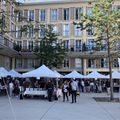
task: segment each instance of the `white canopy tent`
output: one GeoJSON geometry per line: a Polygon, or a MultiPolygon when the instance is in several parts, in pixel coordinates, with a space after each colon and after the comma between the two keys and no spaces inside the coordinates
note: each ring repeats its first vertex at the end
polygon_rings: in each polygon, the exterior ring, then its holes
{"type": "Polygon", "coordinates": [[[55,69],[54,72],[59,78],[63,78],[63,74],[62,76],[59,72],[58,73],[55,69]]]}
{"type": "MultiPolygon", "coordinates": [[[[117,71],[113,71],[112,74],[112,79],[120,79],[120,72],[117,71]]],[[[111,76],[107,75],[108,78],[111,76]]]]}
{"type": "Polygon", "coordinates": [[[85,76],[85,78],[92,78],[99,79],[97,78],[107,79],[108,77],[99,73],[96,71],[92,71],[91,73],[85,76]]]}
{"type": "Polygon", "coordinates": [[[17,77],[21,78],[22,76],[22,75],[13,69],[8,72],[11,74],[11,77],[17,77]]]}
{"type": "Polygon", "coordinates": [[[74,70],[72,72],[64,76],[64,78],[84,78],[84,75],[81,74],[74,70]]]}
{"type": "Polygon", "coordinates": [[[5,68],[1,67],[0,68],[0,77],[6,77],[10,75],[11,77],[11,75],[5,68]]]}
{"type": "Polygon", "coordinates": [[[36,78],[41,77],[49,77],[53,78],[60,77],[58,75],[54,73],[54,72],[44,65],[42,65],[42,66],[36,69],[26,73],[22,74],[22,77],[26,77],[24,78],[29,77],[38,77],[36,78]]]}

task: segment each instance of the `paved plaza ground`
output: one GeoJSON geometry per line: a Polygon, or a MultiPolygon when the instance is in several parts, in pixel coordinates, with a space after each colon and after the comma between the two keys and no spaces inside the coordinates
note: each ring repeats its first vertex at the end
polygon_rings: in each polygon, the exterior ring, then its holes
{"type": "Polygon", "coordinates": [[[58,101],[48,102],[47,100],[41,99],[28,99],[20,100],[17,98],[12,98],[11,101],[13,106],[13,110],[15,113],[15,117],[13,117],[12,110],[10,109],[10,105],[7,96],[0,96],[0,120],[116,120],[120,120],[120,101],[119,103],[115,102],[97,102],[91,97],[96,96],[106,96],[106,94],[102,93],[102,94],[97,93],[91,94],[93,93],[84,93],[79,97],[77,97],[77,103],[71,104],[71,98],[70,101],[62,102],[62,101],[61,97],[58,101]]]}

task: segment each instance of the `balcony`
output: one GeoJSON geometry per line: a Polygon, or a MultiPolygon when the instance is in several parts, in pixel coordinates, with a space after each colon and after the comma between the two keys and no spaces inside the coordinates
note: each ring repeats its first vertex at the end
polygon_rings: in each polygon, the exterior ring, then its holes
{"type": "Polygon", "coordinates": [[[27,58],[34,58],[35,56],[35,54],[34,53],[38,51],[38,46],[26,46],[16,45],[15,44],[14,49],[19,52],[20,55],[21,53],[22,57],[27,58]]]}
{"type": "Polygon", "coordinates": [[[11,41],[7,39],[2,37],[1,35],[0,37],[0,54],[10,56],[10,57],[13,56],[17,55],[18,53],[14,48],[15,43],[14,43],[11,41]]]}
{"type": "MultiPolygon", "coordinates": [[[[96,58],[100,57],[104,57],[107,56],[107,48],[108,50],[107,45],[102,45],[101,47],[94,45],[83,45],[85,44],[78,46],[73,46],[68,49],[68,56],[72,58],[73,57],[74,57],[89,58],[87,57],[92,58],[98,57],[96,58]]],[[[120,51],[120,45],[116,45],[116,47],[113,47],[115,48],[111,50],[111,53],[114,53],[120,51]]]]}
{"type": "MultiPolygon", "coordinates": [[[[95,46],[97,45],[86,45],[82,44],[84,45],[78,45],[80,46],[76,45],[68,47],[67,45],[67,47],[63,46],[63,47],[67,49],[68,56],[71,57],[81,57],[85,58],[90,57],[97,57],[95,56],[99,57],[107,55],[107,45],[103,45],[100,47],[95,46]]],[[[34,53],[39,51],[39,47],[38,45],[36,46],[31,45],[33,46],[20,46],[16,45],[14,48],[15,50],[19,52],[23,55],[33,55],[34,57],[34,53]]],[[[115,45],[117,46],[113,49],[112,48],[112,53],[119,51],[120,51],[120,47],[119,45],[115,45]]]]}

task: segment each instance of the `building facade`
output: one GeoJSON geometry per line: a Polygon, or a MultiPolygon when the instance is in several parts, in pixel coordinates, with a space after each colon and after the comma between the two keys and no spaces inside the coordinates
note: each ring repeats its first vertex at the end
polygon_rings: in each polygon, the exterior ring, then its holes
{"type": "Polygon", "coordinates": [[[15,20],[14,11],[15,7],[14,0],[1,0],[0,3],[0,66],[7,68],[5,69],[10,69],[15,67],[14,64],[15,66],[14,61],[15,63],[15,56],[19,53],[13,49],[14,47],[15,36],[15,32],[14,32],[16,24],[15,25],[15,20]]]}
{"type": "MultiPolygon", "coordinates": [[[[13,29],[17,32],[8,33],[10,34],[10,41],[14,40],[16,44],[20,47],[19,54],[12,58],[13,67],[18,71],[23,72],[31,70],[35,68],[35,66],[39,66],[38,62],[39,63],[34,54],[34,49],[36,41],[40,39],[44,34],[44,29],[42,29],[41,24],[45,26],[51,23],[54,27],[54,32],[58,33],[59,34],[58,39],[64,43],[64,47],[68,49],[69,49],[68,53],[64,60],[62,66],[61,64],[61,68],[57,69],[58,71],[63,72],[69,72],[73,70],[74,69],[82,73],[86,74],[95,69],[100,72],[104,72],[107,73],[108,71],[108,62],[107,58],[102,57],[107,53],[105,48],[99,50],[93,53],[93,49],[95,45],[94,41],[95,37],[93,36],[94,30],[95,29],[91,29],[90,31],[83,30],[82,32],[81,30],[77,28],[79,26],[73,24],[73,21],[78,22],[82,19],[80,15],[80,13],[91,15],[92,15],[92,5],[88,4],[89,3],[83,0],[76,0],[72,1],[68,0],[63,0],[65,1],[57,1],[39,2],[25,3],[19,6],[18,5],[16,9],[20,11],[14,16],[16,16],[14,22],[10,22],[11,30],[13,29]],[[20,31],[21,27],[28,24],[28,23],[33,24],[34,28],[27,29],[27,33],[23,33],[20,31]],[[40,28],[39,32],[35,32],[34,29],[36,28],[40,28]],[[14,39],[11,38],[13,33],[14,38],[14,39]],[[15,21],[15,29],[13,26],[15,21]]],[[[113,61],[113,69],[118,70],[118,65],[117,58],[114,58],[113,61]]],[[[116,9],[120,9],[120,5],[119,0],[116,0],[115,3],[114,8],[116,9]]],[[[0,63],[2,63],[1,60],[0,63]]]]}

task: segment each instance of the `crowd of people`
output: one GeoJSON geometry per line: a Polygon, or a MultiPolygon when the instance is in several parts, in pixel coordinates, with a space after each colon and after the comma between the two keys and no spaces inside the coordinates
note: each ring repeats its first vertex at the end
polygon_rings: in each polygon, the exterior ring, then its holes
{"type": "Polygon", "coordinates": [[[14,96],[19,97],[20,91],[20,84],[18,79],[14,79],[14,80],[11,78],[10,78],[6,80],[1,80],[0,83],[0,91],[4,91],[5,92],[10,96],[8,97],[13,97],[14,96]]]}
{"type": "Polygon", "coordinates": [[[48,91],[48,100],[51,101],[52,101],[52,98],[55,98],[53,99],[58,100],[59,97],[63,97],[63,102],[65,102],[65,100],[69,101],[69,97],[71,94],[72,98],[72,101],[71,102],[73,103],[77,101],[76,99],[78,87],[78,81],[74,79],[69,80],[71,81],[65,80],[63,81],[61,85],[60,83],[58,87],[57,85],[57,89],[54,85],[53,82],[49,80],[48,84],[47,82],[47,87],[46,87],[48,91]]]}
{"type": "Polygon", "coordinates": [[[58,84],[56,84],[56,80],[50,79],[33,80],[27,79],[22,81],[22,84],[19,83],[21,82],[17,79],[14,79],[14,81],[11,77],[10,79],[5,81],[6,82],[0,82],[0,90],[2,90],[4,85],[5,90],[6,88],[10,97],[15,96],[17,97],[21,95],[19,94],[22,93],[27,89],[25,88],[38,88],[38,90],[43,90],[43,89],[47,91],[48,99],[48,101],[58,100],[60,96],[61,98],[62,96],[63,102],[72,100],[71,101],[71,103],[76,103],[77,101],[76,99],[78,94],[79,96],[81,92],[86,93],[92,92],[97,93],[99,93],[107,91],[108,96],[110,93],[110,81],[108,80],[100,81],[102,80],[97,80],[79,79],[63,79],[58,81],[58,84]]]}

